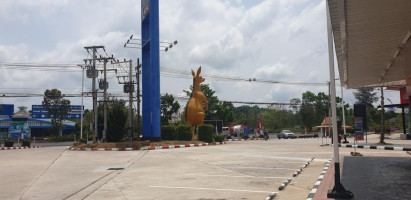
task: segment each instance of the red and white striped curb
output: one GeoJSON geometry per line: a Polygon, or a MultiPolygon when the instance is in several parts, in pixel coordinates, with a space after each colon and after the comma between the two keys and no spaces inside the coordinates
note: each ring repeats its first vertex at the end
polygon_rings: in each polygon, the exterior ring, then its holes
{"type": "Polygon", "coordinates": [[[1,150],[9,150],[24,149],[28,149],[41,148],[41,146],[34,146],[30,147],[24,146],[21,146],[17,147],[1,147],[0,151],[1,150]]]}
{"type": "Polygon", "coordinates": [[[162,146],[154,146],[138,148],[84,148],[70,147],[69,150],[80,151],[130,151],[145,150],[149,150],[168,149],[184,148],[193,147],[208,146],[213,145],[220,145],[225,143],[201,143],[200,144],[196,144],[176,145],[172,145],[166,146],[168,145],[162,146]]]}
{"type": "Polygon", "coordinates": [[[264,140],[264,138],[250,138],[248,139],[226,139],[226,141],[240,141],[255,140],[264,140]]]}

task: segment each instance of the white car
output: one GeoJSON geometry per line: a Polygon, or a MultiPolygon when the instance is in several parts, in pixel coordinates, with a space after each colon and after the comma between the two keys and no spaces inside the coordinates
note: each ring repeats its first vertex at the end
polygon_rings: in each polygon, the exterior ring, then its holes
{"type": "Polygon", "coordinates": [[[292,131],[288,130],[283,130],[277,135],[278,139],[285,138],[283,139],[293,138],[291,139],[297,138],[292,131]]]}

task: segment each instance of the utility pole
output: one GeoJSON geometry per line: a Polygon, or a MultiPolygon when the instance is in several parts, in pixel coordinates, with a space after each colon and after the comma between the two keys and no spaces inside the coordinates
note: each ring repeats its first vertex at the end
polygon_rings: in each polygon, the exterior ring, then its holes
{"type": "Polygon", "coordinates": [[[133,91],[134,91],[133,87],[133,83],[132,70],[133,70],[132,63],[132,59],[130,59],[129,62],[129,82],[130,86],[129,101],[129,127],[130,141],[133,141],[133,131],[134,133],[133,127],[134,129],[133,122],[133,91]]]}
{"type": "Polygon", "coordinates": [[[84,100],[83,102],[84,96],[84,72],[85,66],[82,66],[82,85],[81,102],[81,121],[80,130],[81,128],[80,133],[80,141],[84,138],[82,138],[83,136],[83,121],[84,115],[83,117],[84,113],[84,100]]]}
{"type": "MultiPolygon", "coordinates": [[[[108,103],[107,96],[107,90],[109,86],[108,82],[107,81],[107,70],[107,63],[110,59],[114,60],[113,54],[112,57],[101,57],[96,60],[100,61],[103,60],[104,66],[103,73],[104,75],[103,80],[100,80],[99,85],[99,89],[103,89],[103,126],[102,137],[102,141],[105,142],[107,141],[107,101],[108,103]]],[[[115,68],[114,71],[116,71],[115,68]]]]}
{"type": "Polygon", "coordinates": [[[124,84],[124,93],[129,93],[129,110],[128,115],[129,113],[128,119],[129,117],[129,123],[128,132],[130,140],[131,142],[133,139],[133,130],[134,126],[133,121],[133,98],[134,88],[133,75],[132,73],[133,69],[132,65],[132,61],[131,59],[128,61],[125,60],[121,62],[119,61],[118,61],[114,64],[127,63],[129,64],[129,72],[127,76],[117,76],[118,78],[122,77],[124,79],[123,80],[127,77],[128,77],[128,81],[120,82],[119,80],[119,84],[124,84]]]}
{"type": "Polygon", "coordinates": [[[104,104],[104,123],[103,138],[103,142],[106,142],[107,136],[107,89],[108,85],[107,80],[107,74],[106,67],[108,59],[104,59],[104,84],[103,82],[104,90],[104,101],[103,106],[104,104]]]}
{"type": "Polygon", "coordinates": [[[97,97],[96,80],[97,76],[98,76],[98,73],[96,73],[96,54],[97,49],[95,48],[93,48],[93,69],[94,71],[97,75],[93,76],[92,83],[93,101],[94,120],[94,130],[93,139],[93,143],[95,143],[97,138],[98,132],[98,114],[97,101],[97,97]]]}
{"type": "Polygon", "coordinates": [[[93,143],[95,143],[96,142],[98,126],[98,120],[97,122],[98,117],[97,108],[97,94],[96,83],[96,79],[98,76],[97,70],[96,69],[97,49],[104,49],[104,46],[91,46],[87,47],[83,47],[88,51],[90,49],[92,49],[92,57],[93,55],[92,62],[93,63],[90,70],[89,68],[87,71],[87,76],[88,78],[92,78],[92,85],[93,101],[94,121],[93,139],[93,143]]]}
{"type": "Polygon", "coordinates": [[[140,97],[140,72],[141,74],[140,70],[141,66],[139,58],[137,60],[136,74],[137,88],[137,137],[138,135],[137,140],[140,140],[139,133],[140,135],[140,102],[141,104],[140,97]]]}
{"type": "Polygon", "coordinates": [[[103,137],[102,135],[103,142],[106,142],[107,138],[107,100],[107,91],[108,87],[107,78],[107,64],[108,60],[113,59],[114,61],[114,57],[112,56],[113,57],[101,58],[99,59],[104,61],[104,78],[102,84],[102,88],[100,85],[100,89],[103,88],[104,90],[103,111],[104,113],[104,124],[103,137]]]}
{"type": "Polygon", "coordinates": [[[87,70],[87,76],[88,78],[92,78],[92,84],[93,104],[94,122],[93,139],[93,143],[95,143],[97,138],[98,130],[98,119],[97,98],[96,79],[98,76],[98,71],[100,71],[96,69],[96,61],[100,61],[103,60],[104,62],[104,81],[102,84],[102,88],[100,84],[100,89],[104,89],[104,122],[103,141],[107,140],[106,139],[107,121],[107,107],[106,103],[107,93],[108,84],[106,80],[106,74],[107,68],[106,70],[107,61],[110,59],[114,59],[113,55],[112,57],[102,58],[100,55],[100,58],[97,58],[97,50],[102,48],[105,52],[105,47],[103,46],[90,46],[88,47],[84,47],[89,53],[89,49],[92,49],[93,55],[92,53],[93,58],[91,59],[84,59],[85,62],[89,61],[90,63],[92,60],[92,64],[87,70]]]}

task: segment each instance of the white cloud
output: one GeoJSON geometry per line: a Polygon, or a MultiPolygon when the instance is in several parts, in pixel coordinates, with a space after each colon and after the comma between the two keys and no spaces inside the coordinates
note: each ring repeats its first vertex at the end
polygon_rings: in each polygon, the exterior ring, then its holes
{"type": "MultiPolygon", "coordinates": [[[[278,63],[271,66],[264,66],[257,69],[254,74],[253,77],[258,77],[263,79],[272,80],[279,80],[277,81],[283,80],[287,80],[293,73],[292,68],[289,66],[283,63],[278,63]]],[[[296,82],[291,80],[287,82],[296,82]]]]}
{"type": "Polygon", "coordinates": [[[27,45],[20,43],[22,44],[10,45],[0,45],[0,61],[26,61],[28,58],[27,54],[28,50],[29,50],[27,45]]]}
{"type": "MultiPolygon", "coordinates": [[[[295,82],[326,82],[328,78],[328,64],[325,17],[325,4],[323,0],[261,0],[255,1],[235,0],[160,0],[160,40],[170,42],[178,39],[178,44],[166,53],[160,53],[162,67],[189,72],[199,66],[203,66],[203,74],[295,82]]],[[[124,0],[113,1],[109,0],[95,1],[83,0],[57,1],[47,0],[35,1],[23,0],[15,1],[5,0],[0,8],[0,27],[8,27],[0,32],[0,62],[65,63],[82,63],[84,58],[90,58],[83,46],[104,45],[108,54],[120,59],[124,58],[136,60],[141,54],[140,50],[123,48],[124,44],[132,33],[137,38],[141,35],[140,20],[140,1],[124,0]]],[[[287,85],[266,84],[253,82],[224,81],[206,78],[206,83],[216,91],[216,95],[222,100],[284,102],[292,98],[301,97],[301,93],[310,90],[316,93],[329,91],[326,87],[298,87],[287,85]]],[[[40,93],[51,87],[61,88],[64,92],[72,93],[81,91],[81,71],[69,73],[65,72],[13,71],[0,69],[0,77],[7,82],[0,87],[0,91],[5,92],[4,88],[22,87],[35,89],[21,91],[40,93]]],[[[161,76],[161,93],[180,94],[192,84],[190,79],[161,76]]],[[[111,74],[109,92],[114,93],[122,93],[122,85],[118,84],[115,76],[111,74]]],[[[17,104],[40,103],[38,99],[8,99],[3,98],[2,102],[11,101],[17,104]]],[[[91,88],[91,79],[85,79],[86,92],[91,88]]],[[[348,92],[346,99],[352,99],[352,95],[348,92]]],[[[74,103],[79,103],[80,99],[72,99],[74,103]]],[[[90,98],[85,103],[90,106],[90,98]]]]}

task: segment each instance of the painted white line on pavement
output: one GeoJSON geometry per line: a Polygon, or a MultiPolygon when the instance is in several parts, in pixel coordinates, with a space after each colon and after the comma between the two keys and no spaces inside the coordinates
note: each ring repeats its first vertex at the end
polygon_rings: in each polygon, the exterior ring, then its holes
{"type": "Polygon", "coordinates": [[[238,176],[222,175],[213,175],[197,174],[186,174],[186,175],[190,176],[194,176],[211,177],[221,177],[238,178],[248,178],[265,179],[283,179],[288,177],[268,177],[252,176],[238,176]]]}
{"type": "Polygon", "coordinates": [[[298,169],[284,168],[277,168],[273,167],[269,168],[259,167],[228,167],[226,168],[233,169],[256,169],[271,170],[296,170],[298,169]]]}
{"type": "Polygon", "coordinates": [[[308,159],[305,157],[306,158],[300,157],[286,157],[276,156],[272,156],[256,155],[246,155],[245,157],[259,158],[266,159],[272,159],[289,160],[294,160],[298,161],[307,162],[308,159]]]}
{"type": "Polygon", "coordinates": [[[329,160],[327,159],[314,158],[316,159],[311,162],[326,162],[329,160]]]}
{"type": "Polygon", "coordinates": [[[223,191],[241,192],[259,193],[273,193],[270,191],[263,191],[245,190],[230,189],[214,188],[206,188],[188,187],[181,187],[163,186],[148,186],[151,188],[155,188],[172,189],[180,189],[197,190],[206,190],[223,191]]]}

